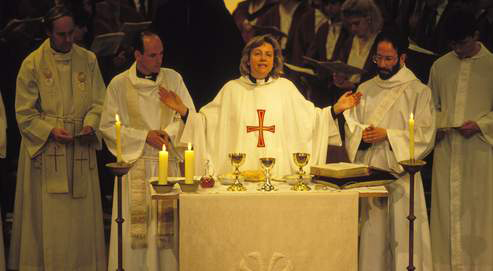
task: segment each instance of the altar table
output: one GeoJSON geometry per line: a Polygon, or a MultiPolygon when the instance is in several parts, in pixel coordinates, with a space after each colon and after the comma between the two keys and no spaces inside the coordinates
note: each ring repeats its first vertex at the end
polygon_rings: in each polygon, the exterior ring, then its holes
{"type": "Polygon", "coordinates": [[[216,182],[216,187],[209,189],[200,189],[195,193],[179,193],[179,188],[168,194],[157,194],[151,188],[151,198],[156,199],[179,199],[179,265],[181,271],[220,271],[224,270],[255,271],[283,271],[298,270],[307,271],[334,270],[356,271],[358,262],[358,197],[386,197],[388,191],[383,187],[358,188],[349,190],[321,189],[304,192],[291,191],[290,186],[284,183],[273,183],[279,187],[278,191],[264,192],[256,191],[257,183],[246,183],[248,192],[227,192],[226,187],[216,182]]]}

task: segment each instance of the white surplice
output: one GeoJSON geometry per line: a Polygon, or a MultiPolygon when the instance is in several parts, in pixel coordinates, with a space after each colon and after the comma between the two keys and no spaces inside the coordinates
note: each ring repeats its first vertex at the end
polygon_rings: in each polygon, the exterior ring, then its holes
{"type": "Polygon", "coordinates": [[[481,44],[481,49],[475,56],[460,60],[453,51],[436,60],[430,71],[430,84],[437,109],[437,128],[459,127],[466,121],[471,120],[477,123],[481,131],[469,138],[464,137],[454,129],[447,129],[444,139],[437,143],[434,152],[431,223],[434,270],[446,271],[451,270],[484,271],[493,269],[493,130],[493,55],[481,44]]]}
{"type": "MultiPolygon", "coordinates": [[[[255,84],[246,77],[242,77],[225,84],[213,101],[202,108],[199,113],[189,115],[181,142],[193,142],[196,152],[196,167],[198,172],[202,172],[204,159],[209,159],[217,175],[234,171],[227,154],[234,152],[241,152],[246,153],[246,160],[239,170],[261,170],[259,158],[264,157],[275,157],[276,161],[271,173],[280,176],[293,173],[298,170],[292,159],[292,153],[299,152],[306,152],[311,154],[309,165],[325,163],[328,143],[341,145],[337,127],[331,115],[330,107],[322,109],[316,107],[302,96],[292,82],[284,78],[264,80],[258,80],[255,84]]],[[[309,170],[309,166],[305,166],[305,170],[309,170]]]]}
{"type": "MultiPolygon", "coordinates": [[[[365,199],[361,200],[361,225],[359,270],[405,270],[408,265],[408,243],[409,223],[407,218],[409,207],[409,177],[397,162],[410,159],[409,136],[409,117],[413,112],[415,120],[415,159],[420,159],[429,153],[435,133],[434,112],[430,89],[419,81],[409,69],[402,67],[397,74],[387,80],[382,80],[377,76],[362,84],[357,90],[363,94],[360,105],[344,113],[347,121],[346,132],[346,146],[350,160],[357,163],[362,163],[388,170],[399,176],[398,180],[386,187],[389,191],[388,207],[386,202],[380,199],[369,200],[365,199]],[[382,142],[373,144],[366,150],[359,150],[363,129],[371,124],[386,129],[388,139],[382,142]]],[[[430,238],[424,193],[420,174],[415,175],[415,223],[414,264],[418,270],[432,270],[430,238]]]]}
{"type": "MultiPolygon", "coordinates": [[[[124,161],[135,163],[130,173],[123,178],[123,216],[125,220],[123,224],[123,254],[125,270],[178,270],[177,259],[177,238],[176,233],[170,243],[164,247],[159,247],[156,235],[156,203],[150,200],[150,192],[147,185],[144,187],[146,200],[144,208],[147,208],[146,229],[146,248],[132,248],[131,225],[130,213],[132,192],[128,189],[135,181],[130,179],[139,162],[143,162],[141,175],[146,182],[151,178],[158,175],[158,150],[145,143],[149,130],[165,130],[175,144],[177,152],[181,150],[176,143],[176,139],[183,129],[184,124],[178,114],[162,104],[159,98],[159,85],[176,93],[190,110],[190,114],[195,111],[194,105],[181,76],[173,70],[162,67],[155,81],[136,77],[136,64],[134,63],[130,69],[116,76],[109,85],[102,115],[100,128],[110,151],[116,156],[115,114],[119,114],[121,125],[122,156],[124,161]]],[[[108,269],[114,271],[117,267],[117,225],[114,221],[117,214],[116,182],[113,200],[113,211],[108,269]]],[[[169,176],[180,176],[177,156],[169,149],[169,176]]]]}

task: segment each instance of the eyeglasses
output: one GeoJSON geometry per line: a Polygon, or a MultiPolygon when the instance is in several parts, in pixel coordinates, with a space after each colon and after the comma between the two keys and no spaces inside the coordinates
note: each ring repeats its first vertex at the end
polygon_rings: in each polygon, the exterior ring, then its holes
{"type": "Polygon", "coordinates": [[[388,62],[386,63],[393,62],[397,59],[397,56],[384,56],[380,55],[376,54],[378,55],[373,55],[372,59],[374,63],[378,63],[379,61],[388,62]]]}

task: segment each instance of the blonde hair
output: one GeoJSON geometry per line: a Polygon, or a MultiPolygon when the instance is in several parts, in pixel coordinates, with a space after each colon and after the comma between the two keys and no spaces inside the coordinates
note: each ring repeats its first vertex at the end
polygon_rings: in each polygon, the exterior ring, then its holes
{"type": "Polygon", "coordinates": [[[251,39],[248,43],[244,48],[242,52],[242,55],[239,68],[242,76],[247,76],[251,73],[249,64],[250,58],[250,54],[252,50],[261,46],[264,44],[271,44],[274,50],[274,60],[273,67],[269,74],[270,77],[274,78],[278,78],[282,74],[283,64],[282,50],[277,40],[273,36],[269,35],[263,35],[261,36],[257,36],[251,39]]]}
{"type": "Polygon", "coordinates": [[[372,33],[378,33],[382,29],[383,23],[383,19],[382,14],[378,6],[375,4],[373,0],[346,0],[343,4],[341,8],[342,14],[343,19],[347,17],[355,16],[358,17],[369,17],[369,28],[372,33]]]}

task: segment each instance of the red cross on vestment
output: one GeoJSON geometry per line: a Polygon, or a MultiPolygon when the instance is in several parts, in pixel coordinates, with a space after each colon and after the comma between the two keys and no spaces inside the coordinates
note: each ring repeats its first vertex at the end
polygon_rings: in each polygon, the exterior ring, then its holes
{"type": "Polygon", "coordinates": [[[275,133],[275,125],[269,126],[264,126],[264,122],[265,112],[267,110],[262,109],[258,109],[257,112],[259,121],[259,125],[257,126],[247,126],[247,133],[255,131],[259,132],[258,142],[257,147],[265,147],[265,143],[264,136],[263,132],[266,131],[270,132],[275,133]]]}

